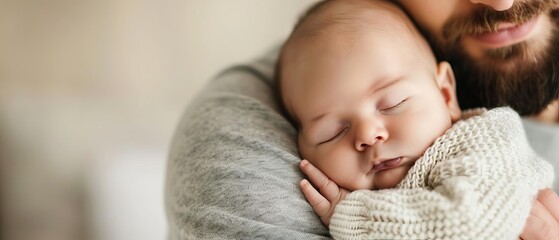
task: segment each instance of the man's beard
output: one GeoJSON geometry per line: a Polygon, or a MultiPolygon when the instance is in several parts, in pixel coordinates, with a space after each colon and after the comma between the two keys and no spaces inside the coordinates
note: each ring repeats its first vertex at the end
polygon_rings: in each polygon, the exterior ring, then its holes
{"type": "Polygon", "coordinates": [[[559,29],[559,10],[550,10],[559,8],[559,0],[538,0],[530,2],[524,2],[517,4],[507,11],[498,12],[489,8],[481,9],[471,16],[451,21],[445,27],[445,41],[433,45],[439,58],[449,61],[453,67],[457,81],[457,96],[462,109],[484,107],[490,108],[502,106],[510,106],[522,115],[535,115],[545,109],[551,102],[559,97],[559,29]],[[543,12],[550,12],[553,28],[550,39],[543,46],[531,46],[525,42],[497,49],[486,51],[481,59],[475,60],[466,53],[460,45],[460,37],[464,34],[471,34],[480,33],[491,29],[495,31],[500,22],[525,23],[543,12]],[[539,47],[543,49],[535,49],[539,47]]]}

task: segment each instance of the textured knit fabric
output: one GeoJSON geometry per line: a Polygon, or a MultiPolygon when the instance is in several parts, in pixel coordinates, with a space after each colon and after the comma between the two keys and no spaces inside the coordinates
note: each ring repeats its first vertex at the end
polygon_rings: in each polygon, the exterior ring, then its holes
{"type": "Polygon", "coordinates": [[[338,239],[517,239],[527,218],[537,191],[542,188],[550,186],[553,179],[553,170],[550,164],[537,156],[529,146],[519,117],[511,108],[497,108],[489,111],[479,110],[464,113],[470,118],[455,123],[443,136],[438,138],[435,142],[415,164],[396,188],[375,191],[363,190],[353,192],[336,207],[330,226],[331,235],[338,239]]]}

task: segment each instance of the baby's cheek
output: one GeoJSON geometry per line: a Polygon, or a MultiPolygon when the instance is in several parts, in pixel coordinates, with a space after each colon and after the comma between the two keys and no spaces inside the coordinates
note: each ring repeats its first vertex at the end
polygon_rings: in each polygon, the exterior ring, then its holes
{"type": "Polygon", "coordinates": [[[300,135],[299,134],[298,143],[298,148],[302,159],[306,159],[310,161],[313,157],[313,155],[311,151],[311,149],[308,145],[307,141],[300,135]]]}
{"type": "Polygon", "coordinates": [[[357,179],[356,178],[362,175],[362,170],[357,160],[351,156],[347,156],[347,154],[336,153],[332,151],[330,154],[321,155],[318,160],[319,162],[317,164],[322,171],[332,180],[342,187],[347,188],[355,183],[357,179]]]}

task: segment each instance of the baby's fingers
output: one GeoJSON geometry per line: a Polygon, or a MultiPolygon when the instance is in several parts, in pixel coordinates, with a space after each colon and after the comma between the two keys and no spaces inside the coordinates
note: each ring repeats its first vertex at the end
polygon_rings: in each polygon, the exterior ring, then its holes
{"type": "Polygon", "coordinates": [[[330,206],[331,206],[330,202],[319,193],[308,181],[304,179],[300,183],[300,187],[304,195],[307,200],[311,205],[316,213],[321,219],[326,226],[328,226],[330,217],[329,218],[330,210],[330,206]]]}
{"type": "Polygon", "coordinates": [[[306,174],[313,185],[317,187],[322,195],[330,202],[334,200],[339,199],[340,195],[340,189],[336,183],[332,181],[323,173],[317,168],[313,165],[307,160],[301,160],[300,167],[305,174],[306,174]]]}
{"type": "Polygon", "coordinates": [[[559,197],[553,190],[549,189],[545,189],[539,191],[537,200],[543,205],[554,218],[558,223],[559,221],[559,197]]]}
{"type": "Polygon", "coordinates": [[[541,204],[537,199],[533,205],[529,216],[527,220],[523,230],[520,236],[523,239],[559,239],[559,226],[557,222],[553,217],[548,211],[545,206],[541,204]]]}

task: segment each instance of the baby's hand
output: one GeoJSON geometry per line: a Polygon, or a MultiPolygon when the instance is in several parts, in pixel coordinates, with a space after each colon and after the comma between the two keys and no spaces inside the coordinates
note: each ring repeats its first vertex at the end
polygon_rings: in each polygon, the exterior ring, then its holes
{"type": "Polygon", "coordinates": [[[320,218],[324,225],[329,226],[330,220],[337,204],[345,198],[349,192],[345,189],[339,187],[336,183],[331,180],[323,173],[309,162],[306,160],[302,160],[300,164],[301,169],[308,177],[314,186],[318,186],[319,192],[305,179],[300,182],[300,187],[306,198],[313,208],[316,213],[320,218]]]}

